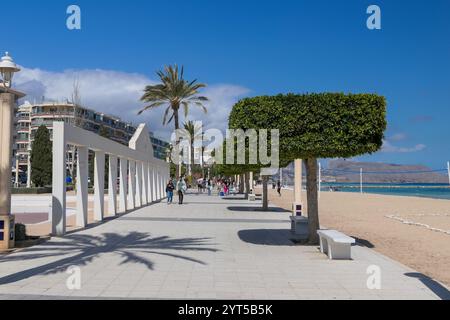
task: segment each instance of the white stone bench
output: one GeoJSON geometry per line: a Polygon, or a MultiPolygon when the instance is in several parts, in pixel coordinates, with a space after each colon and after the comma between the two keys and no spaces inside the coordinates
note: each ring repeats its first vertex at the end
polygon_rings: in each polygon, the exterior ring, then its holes
{"type": "Polygon", "coordinates": [[[248,196],[248,200],[251,201],[256,201],[256,195],[254,194],[249,194],[248,196]]]}
{"type": "Polygon", "coordinates": [[[322,253],[328,254],[329,259],[334,260],[351,260],[351,247],[356,241],[352,238],[340,232],[333,230],[319,230],[317,232],[320,238],[320,247],[322,253]]]}

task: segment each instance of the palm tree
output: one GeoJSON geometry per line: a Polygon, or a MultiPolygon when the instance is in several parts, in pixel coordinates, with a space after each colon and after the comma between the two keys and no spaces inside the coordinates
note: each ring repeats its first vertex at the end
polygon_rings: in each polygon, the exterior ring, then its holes
{"type": "Polygon", "coordinates": [[[188,121],[184,123],[184,130],[186,130],[186,132],[190,139],[190,157],[191,159],[189,165],[189,175],[192,175],[192,168],[195,164],[194,153],[195,153],[194,144],[196,140],[203,137],[203,132],[201,132],[201,126],[199,126],[196,122],[192,121],[188,121]]]}
{"type": "MultiPolygon", "coordinates": [[[[142,114],[144,111],[154,109],[163,106],[167,107],[164,114],[163,121],[164,126],[174,120],[175,130],[180,129],[179,124],[179,111],[182,106],[186,118],[188,114],[190,105],[194,105],[200,107],[207,114],[207,110],[204,104],[209,99],[198,95],[200,89],[207,86],[201,83],[197,83],[197,80],[190,81],[184,80],[184,69],[182,66],[180,73],[177,65],[174,66],[166,66],[163,71],[158,71],[157,74],[161,82],[160,84],[146,86],[141,101],[149,103],[147,106],[140,110],[138,114],[142,114]]],[[[177,175],[181,174],[179,167],[177,175]]],[[[179,143],[177,135],[177,144],[179,143]]]]}

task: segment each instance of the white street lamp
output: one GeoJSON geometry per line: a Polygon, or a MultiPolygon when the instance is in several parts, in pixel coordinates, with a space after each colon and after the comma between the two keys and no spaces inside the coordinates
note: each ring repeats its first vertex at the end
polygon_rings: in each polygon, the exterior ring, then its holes
{"type": "Polygon", "coordinates": [[[11,178],[12,166],[11,162],[12,154],[12,147],[14,108],[18,100],[26,95],[11,88],[13,75],[20,70],[7,52],[0,60],[0,73],[2,80],[0,83],[0,165],[0,172],[0,252],[7,251],[15,247],[15,217],[11,213],[11,178]]]}
{"type": "Polygon", "coordinates": [[[2,82],[4,87],[8,89],[9,88],[11,88],[12,83],[12,79],[14,75],[14,73],[21,71],[20,70],[14,62],[12,58],[9,54],[10,53],[6,52],[4,57],[1,58],[0,65],[0,73],[2,77],[3,81],[2,82]]]}

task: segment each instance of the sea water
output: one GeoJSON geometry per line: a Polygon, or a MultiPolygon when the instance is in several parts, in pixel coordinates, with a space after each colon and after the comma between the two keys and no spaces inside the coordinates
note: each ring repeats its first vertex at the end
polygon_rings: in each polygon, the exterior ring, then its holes
{"type": "MultiPolygon", "coordinates": [[[[363,186],[363,192],[368,193],[389,195],[402,196],[409,196],[442,199],[446,199],[450,200],[450,188],[449,184],[440,184],[436,183],[422,184],[411,184],[407,183],[401,184],[377,183],[365,183],[363,186]]],[[[353,192],[357,193],[361,192],[359,183],[322,183],[321,187],[322,191],[331,191],[332,188],[336,192],[353,192]]]]}

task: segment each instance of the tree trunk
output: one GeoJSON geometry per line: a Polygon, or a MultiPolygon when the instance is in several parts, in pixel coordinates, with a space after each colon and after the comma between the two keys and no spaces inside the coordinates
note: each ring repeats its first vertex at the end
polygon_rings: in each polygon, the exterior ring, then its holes
{"type": "Polygon", "coordinates": [[[245,190],[244,191],[245,186],[244,183],[245,178],[245,174],[241,174],[239,180],[239,192],[240,194],[244,194],[245,190]]]}
{"type": "Polygon", "coordinates": [[[195,165],[195,161],[194,156],[195,158],[194,147],[194,142],[192,139],[191,144],[191,151],[190,149],[191,154],[191,158],[189,171],[189,175],[192,176],[194,167],[195,165]]]}
{"type": "Polygon", "coordinates": [[[263,195],[262,208],[264,211],[268,211],[268,176],[264,176],[262,177],[263,183],[263,195]]]}
{"type": "MultiPolygon", "coordinates": [[[[174,119],[176,134],[176,145],[180,146],[179,145],[180,141],[178,136],[179,122],[178,108],[177,108],[173,106],[172,107],[174,115],[174,119]]],[[[181,159],[178,159],[179,161],[176,165],[177,180],[179,176],[180,178],[181,176],[181,159]]]]}
{"type": "Polygon", "coordinates": [[[319,238],[317,232],[320,228],[319,216],[318,209],[318,197],[317,174],[318,166],[316,158],[310,158],[305,161],[307,180],[307,201],[309,229],[309,243],[314,244],[319,244],[319,238]]]}
{"type": "Polygon", "coordinates": [[[245,199],[249,199],[248,198],[250,191],[250,174],[248,171],[247,174],[246,172],[244,176],[245,182],[245,199]]]}

